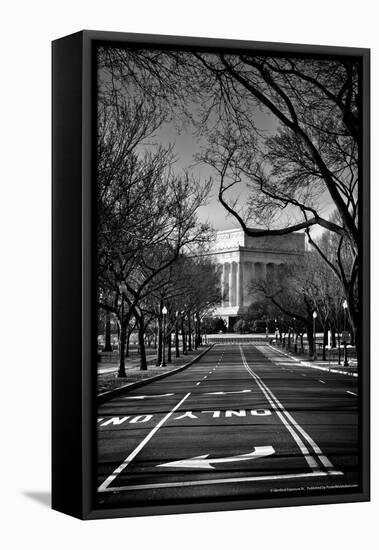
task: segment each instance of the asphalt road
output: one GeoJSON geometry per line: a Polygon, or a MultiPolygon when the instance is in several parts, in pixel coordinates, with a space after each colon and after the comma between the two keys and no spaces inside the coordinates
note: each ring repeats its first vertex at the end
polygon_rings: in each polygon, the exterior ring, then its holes
{"type": "Polygon", "coordinates": [[[357,379],[302,366],[270,347],[258,345],[216,345],[197,363],[183,371],[125,394],[104,404],[98,410],[98,503],[103,506],[134,506],[149,504],[197,501],[300,495],[352,491],[359,483],[358,424],[357,420],[358,398],[357,379]]]}

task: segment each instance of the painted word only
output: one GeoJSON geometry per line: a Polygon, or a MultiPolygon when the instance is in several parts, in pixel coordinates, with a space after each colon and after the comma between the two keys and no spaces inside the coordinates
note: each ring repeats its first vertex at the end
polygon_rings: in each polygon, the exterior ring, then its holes
{"type": "MultiPolygon", "coordinates": [[[[235,410],[227,410],[223,411],[219,410],[207,410],[192,412],[194,411],[187,411],[179,413],[178,415],[172,418],[173,421],[185,419],[190,419],[195,420],[200,418],[200,415],[207,415],[211,418],[217,419],[222,418],[245,417],[249,415],[254,416],[268,416],[272,414],[270,410],[266,409],[256,409],[252,410],[240,409],[235,410]]],[[[150,421],[157,415],[151,414],[140,414],[142,415],[129,416],[116,416],[108,418],[97,418],[98,427],[119,426],[125,424],[142,424],[150,421]]]]}
{"type": "MultiPolygon", "coordinates": [[[[246,417],[246,415],[250,413],[253,416],[266,416],[271,415],[271,411],[267,409],[262,409],[250,410],[240,409],[238,410],[227,410],[223,411],[217,410],[205,410],[201,411],[201,414],[211,414],[211,418],[219,418],[223,417],[227,418],[236,417],[246,417]]],[[[186,411],[173,418],[173,420],[180,420],[186,418],[196,419],[199,418],[198,412],[194,413],[191,411],[186,411]]]]}

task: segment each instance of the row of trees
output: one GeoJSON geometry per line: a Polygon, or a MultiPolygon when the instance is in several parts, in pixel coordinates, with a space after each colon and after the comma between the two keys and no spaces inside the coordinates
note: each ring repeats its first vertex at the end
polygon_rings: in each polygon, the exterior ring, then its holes
{"type": "MultiPolygon", "coordinates": [[[[338,278],[328,267],[317,252],[311,250],[306,252],[302,261],[287,265],[280,278],[272,277],[264,281],[255,281],[251,287],[251,293],[261,298],[260,307],[263,313],[262,318],[277,319],[277,327],[280,333],[280,340],[283,332],[287,333],[289,340],[291,331],[295,336],[295,340],[300,339],[300,344],[303,349],[303,334],[307,335],[309,355],[314,355],[314,313],[317,313],[317,326],[323,328],[323,359],[325,360],[326,347],[328,340],[328,331],[331,332],[332,339],[331,346],[336,347],[336,339],[345,328],[344,308],[345,294],[338,278]]],[[[327,234],[322,237],[321,242],[326,240],[327,234]]],[[[327,244],[323,242],[322,245],[327,249],[327,244]]]]}
{"type": "Polygon", "coordinates": [[[199,222],[196,211],[206,203],[211,183],[193,178],[188,172],[175,170],[175,159],[171,145],[164,147],[154,142],[154,134],[163,124],[169,115],[164,101],[155,94],[147,78],[144,89],[135,89],[135,78],[126,76],[121,85],[115,85],[113,68],[107,57],[100,50],[99,57],[97,140],[97,251],[98,303],[100,311],[114,315],[119,326],[120,377],[125,375],[125,357],[131,331],[137,330],[142,370],[147,368],[145,344],[149,332],[156,329],[158,333],[158,362],[162,354],[162,308],[167,307],[167,335],[178,331],[178,322],[182,325],[183,339],[187,320],[187,332],[191,333],[191,319],[194,315],[198,322],[206,309],[219,299],[218,276],[216,268],[209,260],[201,257],[213,237],[209,224],[199,222]]]}

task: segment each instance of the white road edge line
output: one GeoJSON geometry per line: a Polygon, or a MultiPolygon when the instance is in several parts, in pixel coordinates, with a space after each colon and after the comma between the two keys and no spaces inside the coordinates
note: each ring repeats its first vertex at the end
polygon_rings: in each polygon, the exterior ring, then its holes
{"type": "MultiPolygon", "coordinates": [[[[269,388],[266,385],[257,374],[252,371],[247,363],[242,347],[240,345],[240,350],[241,356],[245,365],[247,369],[255,379],[258,385],[260,384],[264,387],[275,402],[292,424],[311,446],[322,464],[328,469],[328,474],[341,475],[344,473],[336,470],[334,466],[328,458],[324,455],[319,447],[309,435],[294,419],[286,410],[282,404],[269,388]]],[[[276,409],[276,411],[279,416],[279,412],[276,409]]],[[[308,454],[309,455],[308,449],[306,449],[308,454]]],[[[314,457],[309,457],[312,458],[314,461],[314,457]]],[[[310,462],[307,460],[308,464],[310,462]]]]}
{"type": "Polygon", "coordinates": [[[191,394],[191,392],[189,392],[177,403],[165,417],[158,422],[158,423],[149,433],[139,444],[128,456],[114,471],[111,475],[107,477],[103,483],[98,487],[98,492],[102,492],[106,491],[108,487],[114,480],[129,464],[137,455],[160,428],[171,416],[182,404],[191,394]]]}
{"type": "Polygon", "coordinates": [[[125,491],[131,491],[149,489],[155,489],[177,487],[224,484],[227,483],[234,483],[262,481],[288,479],[307,478],[327,476],[326,472],[319,471],[317,472],[313,472],[294,474],[288,474],[270,475],[235,478],[228,478],[212,479],[192,481],[177,482],[157,483],[125,486],[106,488],[102,492],[125,491]]]}
{"type": "MultiPolygon", "coordinates": [[[[358,373],[351,373],[346,371],[342,371],[338,368],[336,369],[328,367],[325,367],[313,365],[308,362],[304,361],[301,360],[291,356],[281,350],[278,349],[269,344],[268,347],[269,347],[274,351],[277,353],[284,355],[288,358],[295,362],[299,363],[303,366],[307,368],[312,368],[328,372],[356,377],[358,377],[358,373]]],[[[271,356],[275,358],[275,355],[274,354],[271,356]]]]}

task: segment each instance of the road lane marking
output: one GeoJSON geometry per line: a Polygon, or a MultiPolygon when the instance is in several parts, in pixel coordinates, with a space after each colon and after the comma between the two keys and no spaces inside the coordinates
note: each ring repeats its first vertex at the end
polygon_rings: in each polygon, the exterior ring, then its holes
{"type": "Polygon", "coordinates": [[[318,381],[323,384],[326,384],[326,382],[322,380],[319,379],[318,381]]]}
{"type": "Polygon", "coordinates": [[[198,415],[197,417],[192,411],[187,411],[185,412],[179,416],[173,419],[174,420],[178,420],[186,418],[197,419],[198,419],[198,415]]]}
{"type": "Polygon", "coordinates": [[[113,417],[105,421],[100,427],[104,427],[110,425],[119,425],[123,424],[126,420],[130,418],[130,414],[129,416],[119,417],[113,417]]]}
{"type": "Polygon", "coordinates": [[[198,385],[201,383],[201,382],[200,381],[195,384],[198,385]]]}
{"type": "Polygon", "coordinates": [[[225,391],[209,392],[205,394],[207,395],[216,395],[235,394],[248,393],[252,392],[252,390],[246,389],[245,390],[233,391],[225,391]]]}
{"type": "Polygon", "coordinates": [[[259,382],[257,377],[250,369],[247,363],[242,347],[240,347],[240,351],[244,366],[250,374],[255,380],[258,386],[261,390],[270,404],[277,414],[284,425],[289,432],[301,451],[311,470],[314,472],[318,471],[318,465],[314,458],[310,454],[307,448],[303,442],[283,415],[282,415],[274,401],[272,400],[267,392],[263,386],[259,382]]]}
{"type": "Polygon", "coordinates": [[[165,393],[167,394],[151,395],[133,396],[124,397],[122,398],[126,400],[133,399],[138,399],[155,398],[171,396],[176,395],[173,393],[165,393]]]}
{"type": "Polygon", "coordinates": [[[170,412],[166,414],[164,418],[159,421],[158,423],[140,443],[114,471],[111,475],[107,477],[103,483],[98,487],[98,492],[104,492],[108,487],[115,479],[130,463],[139,453],[154,435],[191,394],[191,392],[189,392],[172,408],[170,412]]]}
{"type": "MultiPolygon", "coordinates": [[[[134,424],[150,422],[156,415],[152,413],[148,414],[147,413],[130,416],[131,415],[120,417],[116,416],[106,419],[102,418],[98,419],[99,427],[100,428],[119,426],[125,424],[134,424]],[[101,425],[100,422],[104,422],[101,425]]],[[[269,409],[239,409],[238,411],[232,410],[204,410],[200,413],[211,413],[213,418],[221,418],[221,412],[224,416],[222,418],[226,419],[233,418],[233,416],[244,417],[248,415],[257,416],[268,416],[272,414],[269,409]]],[[[172,418],[173,420],[188,419],[200,419],[193,411],[184,411],[180,416],[172,418]]],[[[196,414],[199,414],[198,410],[196,414]]]]}
{"type": "Polygon", "coordinates": [[[350,394],[357,397],[358,395],[355,393],[350,391],[346,391],[346,393],[350,394]]]}
{"type": "Polygon", "coordinates": [[[179,487],[194,486],[212,485],[232,483],[240,483],[266,481],[293,479],[305,478],[324,477],[328,475],[327,473],[320,471],[294,474],[286,474],[270,475],[228,478],[176,482],[158,483],[134,485],[106,488],[101,492],[109,492],[130,491],[150,489],[155,489],[179,487]]]}
{"type": "Polygon", "coordinates": [[[156,465],[156,467],[192,468],[209,469],[216,469],[212,464],[219,464],[257,459],[272,455],[276,452],[272,446],[256,446],[252,452],[233,456],[217,458],[208,458],[209,454],[200,455],[186,459],[178,460],[156,465]]]}
{"type": "MultiPolygon", "coordinates": [[[[328,458],[324,455],[319,447],[309,435],[293,418],[278,399],[258,375],[250,369],[243,351],[242,346],[240,346],[240,352],[245,367],[255,380],[271,404],[276,408],[274,404],[278,406],[291,423],[310,445],[324,467],[328,468],[328,473],[335,475],[342,475],[342,472],[335,470],[334,466],[328,458]],[[268,394],[274,402],[270,401],[268,394]]],[[[313,456],[310,455],[302,440],[295,433],[296,438],[293,436],[298,445],[302,451],[309,465],[316,461],[313,456]],[[306,453],[302,450],[305,449],[306,453]]],[[[293,430],[282,421],[292,435],[293,430]]],[[[315,466],[310,466],[313,470],[318,467],[317,462],[315,466]]],[[[276,411],[279,417],[282,416],[277,409],[276,411]]]]}

